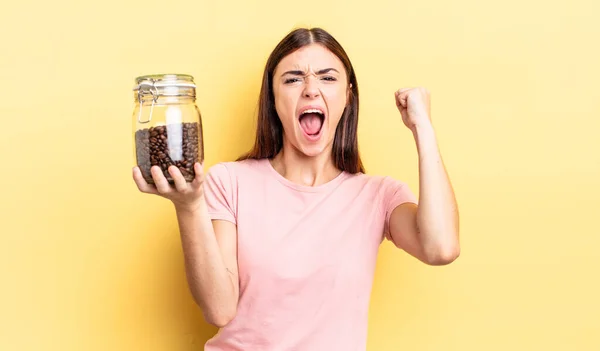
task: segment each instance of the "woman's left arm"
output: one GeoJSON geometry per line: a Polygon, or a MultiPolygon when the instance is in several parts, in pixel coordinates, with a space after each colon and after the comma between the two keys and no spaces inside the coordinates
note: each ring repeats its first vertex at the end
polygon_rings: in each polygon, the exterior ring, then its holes
{"type": "Polygon", "coordinates": [[[395,92],[396,104],[402,116],[404,124],[412,131],[417,146],[419,165],[419,204],[404,203],[393,210],[390,219],[390,234],[393,241],[396,245],[420,260],[431,265],[444,265],[452,262],[460,255],[459,232],[459,218],[457,205],[453,189],[441,156],[430,117],[430,94],[425,88],[405,88],[395,92]]]}

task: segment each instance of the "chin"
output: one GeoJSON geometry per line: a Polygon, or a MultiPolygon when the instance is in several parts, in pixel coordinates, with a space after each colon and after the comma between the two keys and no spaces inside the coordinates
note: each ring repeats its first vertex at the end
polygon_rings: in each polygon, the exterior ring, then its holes
{"type": "Polygon", "coordinates": [[[327,149],[323,146],[316,146],[312,145],[314,146],[305,146],[301,147],[299,151],[304,155],[308,157],[315,157],[321,155],[327,149]]]}
{"type": "Polygon", "coordinates": [[[308,157],[315,157],[321,155],[329,150],[330,143],[327,142],[327,135],[320,135],[317,140],[308,140],[301,129],[297,131],[296,146],[297,150],[302,154],[308,157]]]}

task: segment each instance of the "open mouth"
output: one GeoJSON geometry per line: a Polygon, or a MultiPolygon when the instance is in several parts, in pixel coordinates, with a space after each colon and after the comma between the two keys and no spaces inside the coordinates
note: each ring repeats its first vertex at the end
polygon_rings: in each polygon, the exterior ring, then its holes
{"type": "Polygon", "coordinates": [[[325,118],[325,115],[323,110],[319,108],[309,108],[302,111],[299,116],[299,123],[302,129],[306,135],[313,138],[319,136],[323,126],[325,118]]]}

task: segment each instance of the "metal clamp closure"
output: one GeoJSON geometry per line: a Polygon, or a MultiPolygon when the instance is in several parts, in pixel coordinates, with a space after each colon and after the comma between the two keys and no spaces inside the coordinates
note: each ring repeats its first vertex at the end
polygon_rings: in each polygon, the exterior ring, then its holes
{"type": "Polygon", "coordinates": [[[140,103],[140,108],[138,116],[138,122],[143,124],[151,121],[154,106],[158,99],[159,95],[158,90],[154,84],[155,80],[151,80],[151,82],[141,82],[138,87],[138,100],[140,103]],[[144,121],[141,120],[143,107],[144,97],[148,95],[152,95],[152,102],[149,116],[148,120],[144,121]]]}

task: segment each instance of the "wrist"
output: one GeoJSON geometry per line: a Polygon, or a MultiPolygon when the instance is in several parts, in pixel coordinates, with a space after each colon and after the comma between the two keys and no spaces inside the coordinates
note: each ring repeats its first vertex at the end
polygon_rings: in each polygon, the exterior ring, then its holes
{"type": "Polygon", "coordinates": [[[435,134],[434,129],[431,123],[423,123],[419,124],[415,124],[411,130],[415,139],[430,138],[436,137],[435,136],[435,134]]]}
{"type": "Polygon", "coordinates": [[[191,202],[180,203],[178,202],[173,202],[176,212],[180,214],[187,215],[193,215],[201,212],[206,205],[205,201],[203,196],[191,202]]]}

